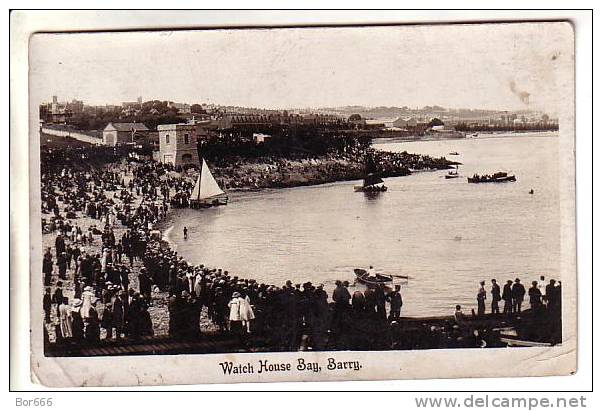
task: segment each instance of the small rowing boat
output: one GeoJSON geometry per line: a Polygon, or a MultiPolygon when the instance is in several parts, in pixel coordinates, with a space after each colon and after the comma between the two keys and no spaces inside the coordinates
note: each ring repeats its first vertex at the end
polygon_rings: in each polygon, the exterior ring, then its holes
{"type": "Polygon", "coordinates": [[[373,288],[381,284],[383,285],[387,285],[393,282],[393,276],[376,273],[377,274],[371,275],[367,271],[363,269],[356,268],[354,271],[357,277],[357,281],[371,288],[373,288]]]}

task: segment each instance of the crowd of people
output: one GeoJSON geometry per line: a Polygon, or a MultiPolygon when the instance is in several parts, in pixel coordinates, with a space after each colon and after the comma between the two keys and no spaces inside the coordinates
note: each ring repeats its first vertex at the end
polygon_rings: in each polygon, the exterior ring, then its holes
{"type": "MultiPolygon", "coordinates": [[[[500,314],[500,302],[504,302],[502,314],[507,315],[520,314],[522,311],[522,305],[527,294],[529,300],[530,308],[533,313],[540,313],[544,311],[551,313],[561,313],[561,282],[557,283],[555,279],[550,279],[547,285],[545,285],[545,276],[540,276],[539,281],[535,280],[531,282],[531,287],[527,290],[518,277],[513,281],[508,279],[502,290],[496,279],[492,279],[490,292],[491,298],[491,314],[500,314]]],[[[484,316],[486,311],[487,292],[485,288],[485,281],[481,281],[477,294],[477,316],[484,316]]]]}
{"type": "Polygon", "coordinates": [[[164,218],[169,208],[170,194],[181,190],[181,179],[170,176],[168,167],[158,163],[123,161],[106,165],[101,168],[81,167],[64,161],[62,167],[44,167],[41,190],[43,234],[54,235],[54,253],[51,246],[46,248],[42,262],[43,283],[46,288],[43,301],[45,322],[55,326],[53,330],[57,342],[99,341],[101,333],[108,339],[126,337],[137,338],[154,333],[148,307],[151,303],[152,279],[141,270],[136,276],[133,269],[136,261],[141,260],[146,251],[148,241],[157,234],[154,225],[164,218]],[[71,301],[64,293],[65,282],[70,284],[71,301]],[[137,290],[131,285],[134,276],[138,285],[137,290]],[[117,228],[122,235],[114,234],[117,228]]]}
{"type": "MultiPolygon", "coordinates": [[[[170,207],[181,206],[192,184],[170,166],[150,161],[144,162],[131,160],[110,163],[102,168],[80,168],[72,164],[59,167],[45,167],[42,182],[43,232],[54,237],[54,247],[45,248],[42,267],[45,290],[43,299],[44,319],[58,343],[96,343],[101,340],[137,339],[156,334],[149,308],[161,300],[168,312],[168,335],[174,339],[196,339],[202,336],[201,317],[205,316],[218,332],[231,334],[244,348],[262,346],[277,350],[374,349],[394,349],[496,346],[500,342],[490,328],[476,328],[457,318],[437,325],[417,323],[408,324],[400,317],[403,304],[400,285],[390,289],[380,286],[350,293],[348,282],[339,282],[330,296],[321,284],[287,282],[279,286],[239,277],[221,269],[189,264],[163,241],[156,226],[167,214],[170,207]],[[71,284],[67,294],[65,284],[71,284]]],[[[542,306],[552,309],[560,302],[560,288],[551,283],[539,297],[542,306]]],[[[504,308],[504,313],[521,312],[518,280],[510,289],[510,309],[504,308]]],[[[493,287],[491,300],[507,301],[506,286],[503,293],[493,287]]],[[[375,160],[382,166],[399,160],[384,154],[375,160]]],[[[478,314],[483,315],[485,298],[479,289],[478,314]]],[[[529,290],[532,309],[538,309],[536,292],[529,290]]],[[[45,334],[49,341],[49,329],[45,327],[45,334]]]]}

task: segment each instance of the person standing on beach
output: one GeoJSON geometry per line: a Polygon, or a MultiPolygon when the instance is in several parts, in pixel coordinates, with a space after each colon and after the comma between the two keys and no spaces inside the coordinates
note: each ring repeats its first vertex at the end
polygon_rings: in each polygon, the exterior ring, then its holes
{"type": "Polygon", "coordinates": [[[386,314],[386,297],[383,283],[379,283],[375,290],[375,301],[376,307],[377,317],[385,321],[387,317],[386,314]]]}
{"type": "Polygon", "coordinates": [[[50,313],[51,315],[52,303],[51,290],[49,287],[45,289],[45,293],[43,297],[43,308],[45,315],[45,320],[46,324],[51,322],[51,318],[50,313]]]}
{"type": "Polygon", "coordinates": [[[481,281],[480,283],[480,287],[477,294],[477,298],[478,308],[477,314],[480,318],[481,317],[485,314],[485,302],[486,298],[485,281],[481,281]]]}
{"type": "Polygon", "coordinates": [[[184,226],[183,231],[184,238],[185,240],[188,239],[188,230],[186,226],[184,226]]]}
{"type": "Polygon", "coordinates": [[[243,343],[243,322],[241,314],[241,308],[243,301],[241,297],[239,292],[233,292],[232,298],[228,304],[229,310],[229,323],[230,333],[234,336],[238,338],[243,343]]]}
{"type": "Polygon", "coordinates": [[[47,248],[47,252],[44,254],[43,261],[44,284],[45,286],[49,286],[51,285],[51,281],[53,269],[53,262],[52,255],[50,251],[50,248],[47,248]]]}
{"type": "Polygon", "coordinates": [[[67,267],[67,259],[66,254],[67,253],[63,252],[57,256],[57,261],[56,263],[58,267],[59,275],[59,279],[63,280],[67,279],[66,275],[67,267]]]}
{"type": "Polygon", "coordinates": [[[532,311],[537,311],[542,305],[542,294],[538,286],[538,282],[537,281],[533,281],[532,283],[532,287],[528,290],[530,304],[532,311]]]}
{"type": "Polygon", "coordinates": [[[513,313],[521,313],[521,308],[524,297],[526,293],[524,286],[520,283],[520,279],[516,278],[514,285],[512,287],[513,309],[513,313]]]}
{"type": "Polygon", "coordinates": [[[333,328],[338,331],[338,330],[343,312],[348,308],[351,297],[347,289],[340,280],[335,280],[336,287],[332,294],[332,298],[335,305],[334,309],[333,328]]]}
{"type": "Polygon", "coordinates": [[[500,287],[497,283],[496,279],[492,279],[491,281],[492,285],[491,291],[492,299],[492,303],[491,310],[492,314],[499,314],[499,301],[502,299],[501,294],[500,287]]]}
{"type": "Polygon", "coordinates": [[[387,299],[390,303],[390,311],[389,320],[391,321],[399,319],[400,315],[400,311],[403,304],[402,297],[400,293],[400,284],[395,285],[395,290],[388,294],[387,299]]]}
{"type": "Polygon", "coordinates": [[[509,315],[512,313],[512,281],[508,280],[504,287],[502,295],[502,299],[504,300],[504,306],[503,313],[509,315]]]}
{"type": "Polygon", "coordinates": [[[71,308],[69,305],[69,301],[67,297],[63,297],[63,299],[58,309],[59,311],[59,319],[60,329],[61,335],[63,339],[68,341],[72,338],[73,334],[72,329],[72,317],[71,308]]]}

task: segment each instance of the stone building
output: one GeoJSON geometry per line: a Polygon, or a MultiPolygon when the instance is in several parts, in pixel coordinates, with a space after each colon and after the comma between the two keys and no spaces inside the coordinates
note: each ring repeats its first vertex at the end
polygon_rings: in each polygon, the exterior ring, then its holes
{"type": "Polygon", "coordinates": [[[157,128],[159,135],[159,161],[163,163],[168,163],[175,166],[192,165],[200,166],[200,164],[197,147],[197,142],[204,134],[202,128],[195,124],[171,124],[159,125],[157,128]]]}
{"type": "Polygon", "coordinates": [[[135,140],[148,134],[149,130],[143,123],[120,123],[116,122],[114,123],[109,123],[103,131],[103,145],[115,146],[121,144],[133,143],[135,140]]]}

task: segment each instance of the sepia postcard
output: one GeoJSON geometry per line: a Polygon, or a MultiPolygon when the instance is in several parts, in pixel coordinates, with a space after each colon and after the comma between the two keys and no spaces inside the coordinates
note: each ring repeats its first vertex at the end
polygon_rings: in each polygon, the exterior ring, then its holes
{"type": "Polygon", "coordinates": [[[568,375],[577,369],[577,302],[575,218],[574,34],[570,22],[540,22],[208,29],[34,33],[29,42],[30,276],[31,380],[48,387],[117,386],[253,382],[365,380],[568,375]]]}

